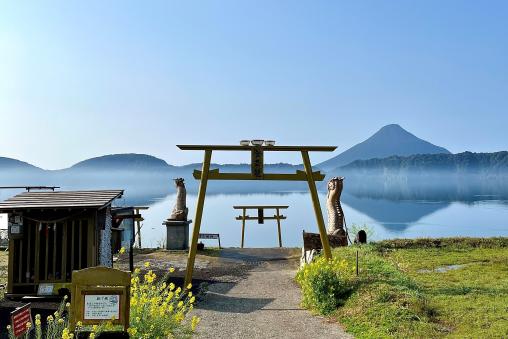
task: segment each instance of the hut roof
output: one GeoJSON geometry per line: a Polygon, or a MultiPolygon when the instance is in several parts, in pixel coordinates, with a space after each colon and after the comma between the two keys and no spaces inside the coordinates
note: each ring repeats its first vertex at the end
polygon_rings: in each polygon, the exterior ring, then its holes
{"type": "Polygon", "coordinates": [[[0,202],[0,211],[5,210],[35,208],[100,208],[109,204],[115,199],[123,196],[123,190],[94,190],[92,191],[66,191],[44,192],[25,192],[17,195],[4,201],[0,202]]]}

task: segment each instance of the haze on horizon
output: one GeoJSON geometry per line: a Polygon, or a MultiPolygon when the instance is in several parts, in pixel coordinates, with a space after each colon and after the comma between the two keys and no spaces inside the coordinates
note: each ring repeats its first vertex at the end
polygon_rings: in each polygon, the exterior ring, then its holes
{"type": "MultiPolygon", "coordinates": [[[[508,2],[468,3],[461,1],[384,1],[339,2],[321,1],[312,3],[211,1],[178,3],[174,2],[97,1],[77,2],[56,1],[35,3],[1,2],[0,10],[0,155],[19,159],[47,169],[63,168],[90,157],[113,153],[145,153],[157,156],[172,164],[182,164],[201,161],[201,153],[179,151],[174,144],[187,143],[236,143],[241,139],[259,138],[274,139],[280,144],[318,144],[339,146],[336,154],[367,138],[387,123],[397,123],[415,135],[457,153],[465,150],[489,152],[507,149],[505,127],[508,122],[508,43],[508,2]]],[[[227,153],[213,159],[217,162],[240,162],[248,160],[235,153],[227,153]]],[[[287,154],[277,159],[267,155],[267,162],[300,162],[287,154]]],[[[316,163],[330,158],[333,154],[314,154],[311,159],[316,163]]]]}

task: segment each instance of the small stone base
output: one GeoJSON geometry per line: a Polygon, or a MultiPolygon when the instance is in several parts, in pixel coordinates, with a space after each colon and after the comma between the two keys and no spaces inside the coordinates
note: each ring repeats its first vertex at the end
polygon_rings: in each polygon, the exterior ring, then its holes
{"type": "Polygon", "coordinates": [[[167,227],[166,244],[166,250],[187,250],[189,247],[189,225],[193,220],[182,221],[170,220],[166,220],[163,224],[167,227]]]}

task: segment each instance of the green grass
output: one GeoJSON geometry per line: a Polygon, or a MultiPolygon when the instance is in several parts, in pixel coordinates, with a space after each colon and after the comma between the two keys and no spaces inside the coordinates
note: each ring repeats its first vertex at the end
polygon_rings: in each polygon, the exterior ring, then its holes
{"type": "MultiPolygon", "coordinates": [[[[359,338],[416,338],[443,337],[462,338],[508,337],[508,241],[501,239],[490,240],[468,239],[461,241],[451,239],[434,240],[400,241],[386,241],[360,248],[360,275],[355,282],[354,290],[343,306],[338,308],[334,315],[347,330],[359,338]],[[461,264],[457,269],[439,272],[434,269],[461,264]]],[[[334,249],[334,255],[346,259],[349,265],[354,267],[357,247],[334,249]]]]}

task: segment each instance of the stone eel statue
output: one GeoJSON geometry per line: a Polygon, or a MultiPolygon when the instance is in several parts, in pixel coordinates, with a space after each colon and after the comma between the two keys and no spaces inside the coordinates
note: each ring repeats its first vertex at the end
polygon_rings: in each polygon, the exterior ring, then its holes
{"type": "Polygon", "coordinates": [[[344,238],[344,245],[347,245],[346,232],[344,228],[344,213],[340,202],[340,198],[343,188],[343,181],[344,177],[334,177],[328,181],[327,207],[328,213],[328,235],[334,235],[339,236],[344,238]]]}
{"type": "Polygon", "coordinates": [[[168,220],[187,221],[188,208],[186,206],[186,190],[183,177],[174,179],[177,191],[176,202],[171,214],[168,220]]]}

